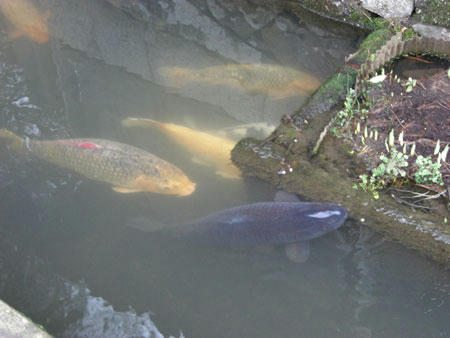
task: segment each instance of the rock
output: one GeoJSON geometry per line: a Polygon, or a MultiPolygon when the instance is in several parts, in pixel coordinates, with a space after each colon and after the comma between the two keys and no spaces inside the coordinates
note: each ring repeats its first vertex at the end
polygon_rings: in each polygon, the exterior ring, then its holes
{"type": "Polygon", "coordinates": [[[375,13],[385,18],[394,18],[409,17],[414,9],[414,0],[361,0],[361,6],[371,12],[375,13]]]}
{"type": "MultiPolygon", "coordinates": [[[[282,64],[305,72],[319,74],[320,79],[326,79],[353,47],[358,33],[337,36],[320,34],[308,25],[299,23],[293,18],[282,13],[275,2],[256,0],[235,1],[217,0],[109,0],[87,1],[85,6],[80,6],[78,0],[40,0],[42,10],[50,10],[49,29],[55,40],[85,53],[89,57],[100,60],[109,65],[122,67],[129,73],[137,74],[145,80],[162,87],[171,87],[169,81],[160,71],[162,67],[175,66],[191,70],[232,63],[249,64],[282,64]]],[[[248,92],[236,87],[192,83],[172,91],[172,96],[195,100],[211,106],[214,111],[221,111],[242,122],[268,121],[276,124],[282,115],[291,113],[308,98],[305,94],[277,100],[260,93],[248,92]]],[[[79,75],[82,65],[80,69],[74,70],[79,75]]]]}
{"type": "Polygon", "coordinates": [[[441,39],[448,41],[450,41],[450,30],[446,29],[447,28],[419,23],[413,25],[413,29],[418,33],[423,36],[432,38],[441,39]]]}
{"type": "Polygon", "coordinates": [[[0,299],[0,336],[5,337],[22,337],[45,338],[51,338],[48,334],[23,315],[2,301],[0,299]]]}
{"type": "Polygon", "coordinates": [[[414,2],[416,8],[427,8],[425,7],[429,6],[429,2],[431,1],[427,0],[415,0],[415,4],[414,2]]]}

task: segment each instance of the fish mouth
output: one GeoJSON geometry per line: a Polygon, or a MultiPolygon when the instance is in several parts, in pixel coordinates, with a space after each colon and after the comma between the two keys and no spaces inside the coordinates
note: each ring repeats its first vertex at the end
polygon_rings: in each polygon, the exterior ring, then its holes
{"type": "Polygon", "coordinates": [[[178,193],[178,196],[183,197],[191,195],[196,189],[196,184],[194,183],[190,183],[192,184],[188,187],[182,190],[178,193]]]}

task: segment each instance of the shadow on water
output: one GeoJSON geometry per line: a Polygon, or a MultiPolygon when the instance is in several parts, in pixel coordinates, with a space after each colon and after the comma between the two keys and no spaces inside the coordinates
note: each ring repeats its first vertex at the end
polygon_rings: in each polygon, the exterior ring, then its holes
{"type": "MultiPolygon", "coordinates": [[[[11,153],[5,146],[0,146],[1,273],[0,296],[57,336],[148,336],[160,334],[191,337],[299,337],[375,337],[379,336],[436,337],[449,335],[450,278],[447,272],[398,245],[385,242],[359,222],[350,219],[338,230],[311,241],[311,256],[303,265],[288,261],[282,247],[231,249],[197,245],[126,227],[130,219],[142,216],[169,224],[186,222],[232,206],[272,200],[275,192],[273,187],[251,178],[231,180],[216,175],[211,168],[192,161],[192,155],[170,137],[154,130],[122,127],[120,122],[127,117],[143,117],[215,133],[245,123],[277,123],[281,115],[297,109],[307,95],[274,99],[244,82],[241,89],[232,78],[222,83],[208,73],[205,68],[233,64],[273,64],[290,67],[324,81],[354,48],[359,36],[339,36],[327,30],[302,23],[274,8],[249,2],[199,1],[109,1],[41,0],[31,2],[52,13],[48,21],[50,41],[40,45],[23,38],[12,40],[5,38],[10,26],[0,16],[0,124],[24,137],[52,140],[73,137],[92,137],[114,140],[140,147],[175,164],[198,185],[194,194],[179,198],[149,193],[117,194],[106,185],[30,157],[11,153]],[[170,87],[158,70],[168,66],[203,71],[196,74],[197,80],[180,88],[170,87]]],[[[255,128],[242,128],[246,132],[260,132],[255,128]]]]}

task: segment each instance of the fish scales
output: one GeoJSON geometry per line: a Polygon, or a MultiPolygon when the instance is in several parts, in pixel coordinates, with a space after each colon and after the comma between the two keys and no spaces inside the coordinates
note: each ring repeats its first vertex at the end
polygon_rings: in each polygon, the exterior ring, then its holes
{"type": "Polygon", "coordinates": [[[5,129],[0,129],[0,138],[10,141],[10,148],[19,152],[28,151],[37,157],[65,168],[71,169],[91,179],[101,181],[112,184],[115,191],[123,193],[146,191],[172,195],[187,196],[195,191],[195,183],[191,182],[181,170],[172,164],[152,154],[133,146],[108,140],[96,139],[71,139],[48,141],[25,140],[5,129]]]}
{"type": "Polygon", "coordinates": [[[241,174],[240,169],[235,166],[231,160],[231,151],[234,147],[236,142],[230,139],[195,130],[184,126],[171,123],[165,123],[143,118],[128,118],[122,121],[123,126],[134,127],[145,127],[156,128],[166,134],[190,153],[193,155],[193,160],[199,163],[216,168],[216,174],[225,178],[232,179],[237,179],[241,178],[241,174]]]}
{"type": "Polygon", "coordinates": [[[139,149],[132,146],[119,145],[112,141],[105,142],[98,139],[73,139],[69,141],[31,141],[29,146],[31,151],[37,156],[48,161],[59,165],[63,167],[70,168],[92,179],[103,179],[113,182],[118,185],[125,184],[132,177],[136,177],[143,172],[150,175],[158,177],[158,171],[154,168],[150,168],[150,164],[155,162],[152,155],[148,153],[144,157],[139,149]],[[97,148],[83,148],[79,146],[81,144],[90,144],[97,145],[97,148]],[[148,165],[141,165],[143,159],[148,165]]]}
{"type": "Polygon", "coordinates": [[[178,236],[185,236],[197,241],[208,241],[231,245],[266,244],[279,244],[310,240],[336,228],[342,224],[347,215],[346,210],[336,205],[328,203],[312,203],[302,202],[298,203],[282,202],[260,202],[252,204],[241,206],[217,212],[196,221],[170,229],[178,236]]]}
{"type": "Polygon", "coordinates": [[[266,66],[254,65],[227,65],[222,68],[213,67],[205,68],[203,72],[198,73],[199,76],[204,79],[217,79],[217,81],[223,81],[224,78],[229,78],[237,81],[242,85],[247,88],[257,87],[261,89],[269,90],[271,88],[280,88],[302,76],[301,73],[293,69],[288,68],[288,69],[278,66],[264,65],[266,66]]]}
{"type": "Polygon", "coordinates": [[[195,82],[214,85],[224,85],[238,89],[243,89],[250,94],[258,93],[267,95],[275,99],[283,99],[287,97],[310,94],[316,90],[320,85],[320,80],[310,74],[288,67],[278,65],[262,64],[255,65],[251,64],[228,64],[224,65],[212,66],[193,70],[180,67],[161,67],[158,72],[168,81],[167,85],[181,88],[191,83],[195,82]]]}

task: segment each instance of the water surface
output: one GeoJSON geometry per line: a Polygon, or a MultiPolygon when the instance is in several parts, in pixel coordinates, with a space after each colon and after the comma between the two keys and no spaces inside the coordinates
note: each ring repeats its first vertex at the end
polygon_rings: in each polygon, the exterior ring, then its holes
{"type": "Polygon", "coordinates": [[[255,179],[229,180],[216,175],[212,169],[191,161],[191,155],[167,136],[153,130],[126,129],[119,124],[123,118],[134,116],[181,124],[199,130],[218,130],[246,123],[276,124],[281,116],[299,107],[308,95],[276,99],[263,94],[215,84],[192,84],[180,90],[167,85],[156,70],[163,66],[200,67],[230,64],[275,64],[307,72],[323,82],[356,46],[359,35],[338,36],[332,26],[328,30],[310,25],[275,10],[244,2],[208,1],[138,1],[121,11],[119,1],[73,1],[44,0],[35,2],[42,11],[49,9],[49,43],[39,44],[26,38],[6,39],[11,25],[0,16],[0,125],[29,138],[52,139],[75,137],[105,138],[139,146],[177,165],[198,185],[195,194],[179,198],[148,193],[118,194],[105,185],[32,158],[11,153],[4,147],[0,147],[0,202],[1,216],[0,297],[44,326],[55,336],[119,336],[252,337],[443,337],[450,335],[450,277],[447,271],[402,246],[385,241],[356,220],[348,220],[342,228],[312,241],[310,259],[302,265],[287,260],[282,247],[234,249],[200,246],[139,231],[126,225],[136,216],[167,223],[180,223],[240,204],[272,200],[276,192],[274,188],[255,179]]]}

